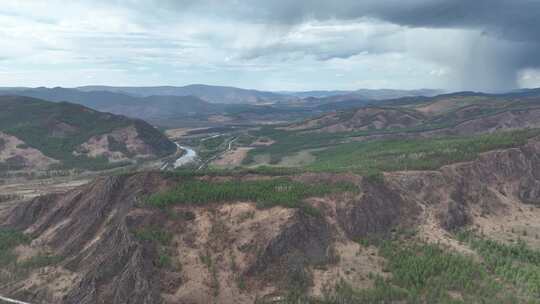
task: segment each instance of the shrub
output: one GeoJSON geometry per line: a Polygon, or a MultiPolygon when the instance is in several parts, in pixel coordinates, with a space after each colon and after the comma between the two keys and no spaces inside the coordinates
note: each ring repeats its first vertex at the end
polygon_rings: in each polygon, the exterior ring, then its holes
{"type": "Polygon", "coordinates": [[[159,228],[155,227],[144,227],[146,228],[141,228],[135,231],[135,237],[140,240],[147,241],[154,241],[160,244],[165,246],[169,244],[172,240],[173,236],[172,234],[159,228]]]}
{"type": "Polygon", "coordinates": [[[465,242],[480,254],[489,268],[498,276],[502,278],[507,282],[512,284],[519,289],[533,297],[540,297],[540,251],[534,250],[528,247],[524,241],[519,240],[514,244],[505,244],[492,240],[481,238],[469,231],[464,231],[457,234],[458,239],[465,242]]]}
{"type": "Polygon", "coordinates": [[[0,265],[6,265],[10,264],[15,263],[16,259],[15,255],[12,251],[12,249],[21,244],[26,244],[30,242],[30,238],[21,232],[15,230],[9,229],[0,229],[0,265]]]}

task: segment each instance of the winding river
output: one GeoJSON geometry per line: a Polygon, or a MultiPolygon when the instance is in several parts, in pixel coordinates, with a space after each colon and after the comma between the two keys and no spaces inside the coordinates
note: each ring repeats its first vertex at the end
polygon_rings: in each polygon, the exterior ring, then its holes
{"type": "Polygon", "coordinates": [[[177,147],[187,152],[184,154],[174,162],[174,167],[175,169],[185,165],[189,163],[193,162],[197,159],[197,155],[196,151],[190,148],[185,146],[181,146],[180,144],[176,143],[177,147]]]}

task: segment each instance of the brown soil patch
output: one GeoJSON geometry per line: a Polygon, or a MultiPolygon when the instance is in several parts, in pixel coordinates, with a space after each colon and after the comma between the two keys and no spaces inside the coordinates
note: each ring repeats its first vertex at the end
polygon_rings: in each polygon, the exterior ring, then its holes
{"type": "Polygon", "coordinates": [[[233,121],[234,120],[230,117],[222,115],[213,115],[208,118],[209,123],[210,122],[217,123],[224,123],[233,121]]]}
{"type": "Polygon", "coordinates": [[[443,100],[440,100],[424,106],[415,109],[419,111],[428,114],[438,114],[452,109],[456,107],[455,106],[456,101],[451,99],[447,99],[443,100]]]}
{"type": "Polygon", "coordinates": [[[21,140],[13,136],[0,132],[0,138],[3,142],[3,149],[0,149],[0,162],[4,162],[7,160],[17,158],[23,163],[24,167],[29,169],[36,170],[41,170],[46,169],[53,164],[58,163],[58,161],[49,157],[45,156],[42,152],[36,149],[29,147],[21,140]]]}
{"type": "Polygon", "coordinates": [[[428,243],[436,243],[460,253],[472,256],[477,257],[476,252],[471,249],[465,245],[456,240],[450,233],[442,228],[438,222],[435,216],[435,210],[429,207],[425,207],[423,213],[423,214],[420,218],[422,219],[422,223],[419,224],[417,234],[418,238],[428,243]]]}
{"type": "Polygon", "coordinates": [[[364,247],[357,243],[350,241],[335,243],[335,248],[336,252],[339,256],[339,263],[336,265],[332,265],[319,269],[313,269],[313,286],[309,292],[315,296],[322,296],[325,289],[332,288],[342,279],[349,283],[356,288],[361,289],[367,289],[373,287],[373,280],[369,277],[371,273],[383,276],[387,275],[383,271],[384,259],[378,256],[377,250],[374,246],[364,247]]]}
{"type": "Polygon", "coordinates": [[[80,281],[79,275],[61,267],[46,267],[32,273],[28,279],[24,281],[24,286],[20,289],[30,290],[36,287],[46,290],[52,298],[53,302],[51,303],[59,303],[65,295],[80,281]]]}
{"type": "Polygon", "coordinates": [[[540,208],[532,205],[526,205],[513,198],[501,198],[505,205],[505,212],[487,216],[482,215],[480,210],[474,211],[476,215],[473,222],[473,228],[477,229],[480,234],[484,235],[488,238],[507,243],[513,243],[520,239],[524,241],[533,248],[540,249],[540,208]]]}
{"type": "Polygon", "coordinates": [[[253,149],[252,148],[246,147],[239,147],[241,148],[236,148],[232,150],[228,151],[221,156],[219,158],[212,162],[212,165],[226,167],[235,167],[241,165],[243,160],[246,156],[249,151],[253,149]]]}
{"type": "Polygon", "coordinates": [[[36,180],[9,182],[0,186],[0,193],[6,195],[13,195],[24,199],[33,198],[41,195],[53,193],[64,193],[89,182],[89,179],[85,179],[69,180],[69,178],[52,178],[50,179],[36,180]]]}
{"type": "MultiPolygon", "coordinates": [[[[181,264],[183,283],[174,293],[163,294],[166,303],[252,303],[257,295],[263,292],[261,289],[240,289],[240,280],[248,280],[242,276],[247,268],[257,258],[257,254],[264,244],[278,233],[281,227],[290,217],[295,212],[291,209],[275,208],[264,210],[257,210],[253,203],[236,203],[219,206],[215,209],[201,208],[195,211],[196,218],[191,225],[187,226],[182,234],[175,237],[176,251],[175,262],[181,264]]],[[[264,290],[267,294],[273,290],[264,290]]],[[[176,212],[183,209],[177,207],[176,212]]]]}
{"type": "Polygon", "coordinates": [[[175,129],[170,129],[165,131],[165,135],[170,139],[172,140],[176,140],[180,139],[188,134],[189,132],[199,130],[203,130],[208,128],[177,128],[175,129]]]}
{"type": "Polygon", "coordinates": [[[94,158],[99,157],[106,157],[111,162],[117,162],[129,160],[131,156],[121,151],[112,151],[109,143],[109,137],[111,137],[118,142],[125,145],[126,151],[137,156],[137,158],[145,159],[146,158],[151,158],[155,156],[152,151],[152,147],[151,147],[138,137],[139,135],[136,128],[133,125],[125,128],[115,130],[108,134],[98,135],[91,138],[86,142],[79,146],[76,151],[73,152],[74,155],[83,155],[94,158]]]}
{"type": "Polygon", "coordinates": [[[259,138],[254,142],[250,145],[255,147],[258,146],[269,146],[275,143],[275,141],[268,138],[259,138]]]}

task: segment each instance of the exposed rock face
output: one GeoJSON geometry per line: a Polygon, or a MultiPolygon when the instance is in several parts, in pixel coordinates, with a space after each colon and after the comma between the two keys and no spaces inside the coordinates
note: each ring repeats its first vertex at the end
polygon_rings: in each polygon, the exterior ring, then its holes
{"type": "MultiPolygon", "coordinates": [[[[63,257],[61,267],[72,273],[76,273],[77,277],[62,298],[53,298],[49,296],[43,299],[29,297],[33,302],[42,303],[52,299],[56,303],[159,303],[158,285],[154,283],[154,272],[152,264],[152,252],[141,245],[128,230],[126,223],[126,215],[135,203],[138,195],[156,187],[159,181],[156,176],[145,175],[141,176],[120,176],[99,179],[92,184],[70,192],[63,196],[44,196],[16,206],[6,219],[2,219],[3,226],[21,228],[34,237],[33,246],[50,248],[57,255],[63,257]]],[[[6,289],[15,295],[20,294],[28,299],[28,292],[20,289],[23,285],[15,283],[9,285],[6,289]]],[[[38,286],[38,290],[46,289],[46,286],[38,286]]]]}
{"type": "Polygon", "coordinates": [[[509,201],[528,204],[540,202],[540,141],[532,140],[523,147],[484,153],[475,161],[446,166],[437,171],[398,172],[385,174],[384,180],[374,181],[347,174],[307,174],[294,177],[305,182],[347,180],[356,183],[361,191],[357,194],[338,194],[305,201],[321,210],[322,216],[308,215],[299,210],[279,207],[259,210],[251,202],[235,202],[204,206],[181,205],[166,212],[156,209],[139,207],[138,203],[145,195],[172,186],[172,182],[153,172],[103,178],[65,194],[45,196],[15,205],[0,213],[0,226],[21,229],[34,238],[31,248],[46,248],[63,258],[58,265],[48,267],[46,272],[56,274],[49,280],[18,280],[0,284],[1,293],[37,303],[254,303],[255,299],[278,295],[283,288],[293,286],[307,290],[338,280],[342,275],[337,270],[343,262],[362,261],[356,241],[374,236],[383,237],[401,229],[426,227],[448,231],[476,223],[479,219],[506,213],[509,201]],[[160,227],[172,234],[172,241],[167,246],[137,238],[134,232],[143,227],[160,227]],[[160,267],[156,261],[165,251],[173,262],[168,267],[160,267]],[[66,287],[59,292],[52,283],[62,278],[66,287]]]}
{"type": "Polygon", "coordinates": [[[349,238],[358,240],[373,235],[384,236],[391,232],[392,229],[399,225],[404,227],[410,225],[420,213],[420,209],[414,202],[403,200],[398,191],[389,188],[384,182],[370,182],[364,181],[362,184],[363,194],[359,199],[350,201],[343,204],[337,209],[337,218],[343,229],[349,238]]]}
{"type": "Polygon", "coordinates": [[[432,172],[399,172],[386,175],[390,185],[404,196],[405,200],[415,202],[420,205],[435,208],[441,226],[447,230],[451,230],[461,227],[473,221],[472,214],[474,209],[484,215],[495,214],[503,212],[505,207],[503,201],[508,199],[525,203],[535,203],[540,201],[540,182],[538,174],[540,167],[540,144],[538,139],[533,139],[526,145],[522,147],[484,153],[476,161],[445,166],[441,170],[432,172]]]}
{"type": "MultiPolygon", "coordinates": [[[[281,232],[268,243],[253,265],[247,269],[247,275],[254,276],[265,274],[274,284],[294,284],[306,285],[310,282],[300,282],[307,269],[311,265],[321,265],[331,263],[333,256],[332,245],[334,232],[329,224],[322,218],[310,216],[302,213],[296,213],[287,226],[282,228],[281,232]]],[[[283,289],[288,287],[286,285],[282,285],[283,289]]],[[[298,286],[301,288],[306,286],[298,286]]]]}

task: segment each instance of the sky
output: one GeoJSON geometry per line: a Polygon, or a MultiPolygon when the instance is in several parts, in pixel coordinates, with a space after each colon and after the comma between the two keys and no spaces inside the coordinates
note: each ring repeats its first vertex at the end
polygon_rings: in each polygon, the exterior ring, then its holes
{"type": "Polygon", "coordinates": [[[340,90],[389,88],[398,89],[438,88],[450,91],[467,90],[494,92],[530,87],[540,87],[540,0],[226,0],[42,0],[2,0],[0,4],[0,86],[60,86],[101,85],[132,86],[183,85],[199,83],[268,90],[340,90]]]}

